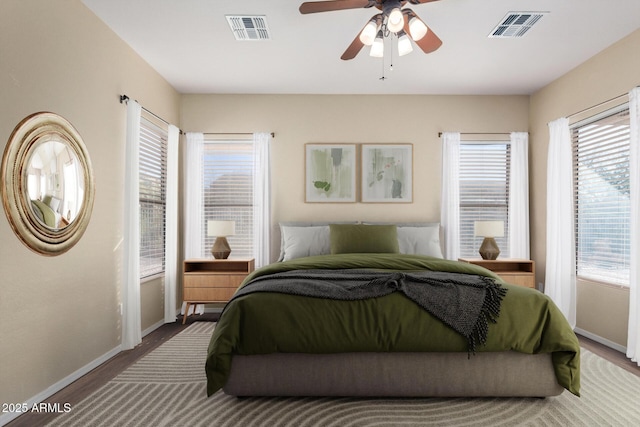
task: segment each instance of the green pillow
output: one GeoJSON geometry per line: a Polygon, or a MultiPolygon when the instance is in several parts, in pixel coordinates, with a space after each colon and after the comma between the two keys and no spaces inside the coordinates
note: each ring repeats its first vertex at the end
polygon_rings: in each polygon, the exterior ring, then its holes
{"type": "Polygon", "coordinates": [[[332,254],[357,253],[399,253],[399,249],[396,225],[375,225],[353,224],[330,224],[330,245],[332,254]]]}

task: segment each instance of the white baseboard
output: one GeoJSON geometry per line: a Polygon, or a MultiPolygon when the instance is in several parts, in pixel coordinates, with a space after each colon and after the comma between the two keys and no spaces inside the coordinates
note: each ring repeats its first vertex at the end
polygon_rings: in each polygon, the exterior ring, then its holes
{"type": "MultiPolygon", "coordinates": [[[[64,378],[49,387],[43,391],[32,397],[25,402],[20,402],[25,404],[27,408],[31,408],[36,404],[42,402],[48,398],[99,366],[107,361],[121,352],[121,347],[120,345],[104,354],[98,358],[64,378]]],[[[23,414],[21,412],[12,412],[0,415],[0,426],[3,426],[23,414]]],[[[66,402],[58,402],[62,404],[66,402]]]]}
{"type": "MultiPolygon", "coordinates": [[[[122,351],[121,346],[118,346],[81,368],[29,399],[25,402],[20,402],[25,404],[29,408],[38,403],[42,402],[89,372],[107,361],[118,354],[122,351]]],[[[1,427],[23,414],[21,413],[3,413],[0,417],[0,427],[1,427]]],[[[140,333],[144,337],[165,324],[164,319],[152,325],[140,333]]],[[[211,311],[216,312],[216,310],[220,311],[223,309],[206,309],[207,312],[211,311]]],[[[180,314],[180,310],[176,309],[176,318],[180,314]]]]}
{"type": "Polygon", "coordinates": [[[583,336],[601,344],[618,351],[626,355],[627,348],[623,346],[611,341],[597,335],[584,330],[579,328],[575,328],[575,333],[583,336]]]}
{"type": "MultiPolygon", "coordinates": [[[[111,359],[122,351],[121,346],[118,346],[81,368],[29,399],[25,402],[20,402],[26,404],[26,408],[30,408],[34,405],[42,402],[97,367],[111,359]]],[[[0,426],[3,426],[23,414],[21,413],[5,413],[0,416],[0,426]]],[[[164,324],[164,319],[143,330],[141,334],[144,337],[159,328],[164,324]]]]}
{"type": "Polygon", "coordinates": [[[164,319],[152,325],[148,328],[142,331],[141,334],[141,335],[143,338],[160,327],[165,324],[164,319]]]}

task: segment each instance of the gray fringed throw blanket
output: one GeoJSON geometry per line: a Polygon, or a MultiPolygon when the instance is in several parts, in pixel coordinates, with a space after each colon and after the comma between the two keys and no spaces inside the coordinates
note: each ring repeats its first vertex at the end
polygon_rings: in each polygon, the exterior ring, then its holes
{"type": "Polygon", "coordinates": [[[247,283],[234,295],[233,299],[255,292],[272,292],[339,300],[360,300],[384,296],[397,291],[402,293],[421,307],[467,339],[469,352],[475,352],[477,345],[486,343],[489,322],[495,322],[500,312],[501,301],[507,290],[493,279],[488,277],[446,272],[423,271],[415,272],[381,272],[369,270],[294,270],[257,277],[247,283]]]}

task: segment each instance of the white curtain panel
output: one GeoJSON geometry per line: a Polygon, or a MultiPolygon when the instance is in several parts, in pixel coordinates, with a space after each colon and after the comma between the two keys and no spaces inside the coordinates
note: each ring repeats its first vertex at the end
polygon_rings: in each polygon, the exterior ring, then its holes
{"type": "Polygon", "coordinates": [[[164,280],[165,298],[165,323],[171,323],[176,321],[176,295],[178,275],[180,270],[178,264],[178,209],[179,153],[179,129],[173,125],[168,125],[167,165],[166,202],[166,213],[165,218],[166,222],[165,237],[165,276],[164,280]]]}
{"type": "Polygon", "coordinates": [[[509,196],[509,239],[510,257],[515,258],[530,259],[530,251],[529,214],[529,189],[528,156],[528,133],[524,132],[514,132],[510,133],[511,149],[510,185],[509,196]]]}
{"type": "Polygon", "coordinates": [[[141,342],[140,277],[140,243],[139,238],[140,234],[139,183],[139,149],[141,105],[131,99],[127,103],[127,115],[125,157],[124,204],[123,247],[122,310],[122,350],[132,349],[141,342]]]}
{"type": "Polygon", "coordinates": [[[253,133],[254,152],[253,161],[254,168],[253,175],[253,203],[254,207],[253,220],[254,234],[253,232],[255,259],[256,268],[266,265],[270,263],[270,233],[271,225],[270,212],[271,208],[270,201],[270,157],[271,133],[253,133]]]}
{"type": "Polygon", "coordinates": [[[547,231],[546,254],[546,279],[544,292],[553,300],[567,319],[571,327],[575,329],[576,321],[576,280],[573,187],[572,175],[573,171],[571,141],[568,118],[561,118],[549,123],[550,138],[548,150],[547,177],[547,231]]]}
{"type": "Polygon", "coordinates": [[[630,122],[630,195],[631,200],[630,247],[630,298],[627,349],[627,356],[640,367],[640,245],[640,88],[636,87],[629,94],[630,122]]]}
{"type": "MultiPolygon", "coordinates": [[[[203,254],[202,247],[202,236],[203,230],[202,223],[203,201],[203,165],[202,161],[204,153],[204,137],[203,133],[191,132],[186,133],[186,141],[184,161],[185,180],[184,181],[184,209],[183,213],[185,224],[185,234],[184,239],[185,249],[185,259],[202,258],[203,254]]],[[[204,313],[204,305],[200,304],[189,309],[188,315],[195,313],[200,314],[204,313]]],[[[185,314],[186,303],[182,304],[181,314],[185,314]]]]}
{"type": "Polygon", "coordinates": [[[456,132],[444,132],[442,135],[442,180],[441,203],[441,223],[443,228],[445,256],[446,259],[455,260],[459,259],[459,244],[460,240],[459,231],[459,222],[460,212],[459,208],[460,200],[459,181],[460,137],[460,133],[456,132]]]}

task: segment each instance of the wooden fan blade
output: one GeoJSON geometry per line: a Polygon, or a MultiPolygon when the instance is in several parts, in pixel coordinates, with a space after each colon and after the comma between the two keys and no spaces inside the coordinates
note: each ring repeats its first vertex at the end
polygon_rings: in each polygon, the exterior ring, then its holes
{"type": "Polygon", "coordinates": [[[299,8],[300,13],[305,14],[330,11],[351,9],[371,7],[371,6],[375,5],[375,0],[330,0],[327,1],[303,2],[299,8]]]}
{"type": "Polygon", "coordinates": [[[415,17],[424,23],[411,9],[405,9],[405,15],[404,30],[406,34],[410,36],[415,43],[422,49],[424,53],[429,53],[433,52],[439,48],[443,44],[440,38],[428,27],[426,28],[428,29],[426,35],[421,39],[417,41],[413,39],[410,32],[409,25],[409,20],[413,17],[415,17]]]}
{"type": "Polygon", "coordinates": [[[422,49],[424,53],[430,53],[436,51],[442,44],[441,40],[429,27],[427,34],[420,40],[415,43],[422,49]]]}
{"type": "MultiPolygon", "coordinates": [[[[358,33],[355,38],[349,46],[345,51],[341,57],[342,60],[349,60],[355,58],[360,51],[364,45],[360,39],[360,35],[368,23],[358,33]]],[[[375,20],[378,27],[382,23],[383,15],[381,14],[377,14],[372,17],[369,21],[375,20]]]]}
{"type": "Polygon", "coordinates": [[[438,0],[409,0],[407,1],[411,4],[422,4],[431,2],[440,1],[438,0]]]}
{"type": "Polygon", "coordinates": [[[349,46],[342,55],[341,58],[343,60],[349,60],[355,58],[360,51],[364,45],[360,39],[360,32],[358,34],[349,46]]]}

